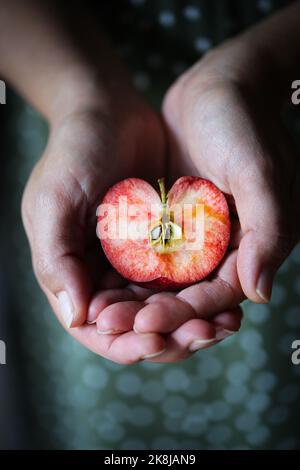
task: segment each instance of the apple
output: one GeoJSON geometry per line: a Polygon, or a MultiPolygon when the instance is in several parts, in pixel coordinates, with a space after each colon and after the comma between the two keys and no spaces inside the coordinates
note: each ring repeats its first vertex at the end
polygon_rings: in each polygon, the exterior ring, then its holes
{"type": "Polygon", "coordinates": [[[225,196],[213,183],[199,177],[185,176],[178,179],[166,195],[164,179],[159,180],[160,195],[148,182],[137,178],[129,178],[117,183],[108,190],[97,210],[97,234],[101,241],[103,250],[111,264],[121,275],[129,281],[145,287],[152,288],[173,290],[182,288],[200,281],[210,274],[220,263],[228,247],[230,235],[230,214],[225,196]]]}

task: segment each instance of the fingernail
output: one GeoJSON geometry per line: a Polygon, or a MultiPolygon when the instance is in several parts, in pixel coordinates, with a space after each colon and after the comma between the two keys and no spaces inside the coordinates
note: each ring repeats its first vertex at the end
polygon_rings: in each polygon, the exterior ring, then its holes
{"type": "Polygon", "coordinates": [[[95,320],[89,321],[91,320],[87,320],[86,323],[90,325],[95,324],[97,320],[96,318],[95,320]]]}
{"type": "Polygon", "coordinates": [[[166,348],[163,349],[157,352],[145,355],[141,357],[141,360],[152,358],[156,357],[162,354],[166,351],[166,348]]]}
{"type": "Polygon", "coordinates": [[[74,316],[74,307],[71,299],[69,295],[66,291],[61,291],[57,296],[58,299],[60,312],[63,320],[68,329],[69,328],[70,328],[72,324],[74,316]]]}
{"type": "Polygon", "coordinates": [[[216,337],[215,337],[218,341],[226,338],[230,336],[231,336],[237,332],[235,331],[230,330],[220,327],[216,327],[216,337]]]}
{"type": "Polygon", "coordinates": [[[189,347],[189,351],[193,352],[199,350],[199,349],[203,349],[216,342],[217,341],[216,338],[213,338],[209,339],[199,339],[192,341],[189,347]]]}
{"type": "Polygon", "coordinates": [[[266,269],[262,271],[258,279],[256,288],[256,292],[260,298],[261,298],[264,303],[268,303],[270,301],[271,297],[273,278],[273,273],[270,269],[266,268],[266,269]]]}
{"type": "Polygon", "coordinates": [[[97,333],[100,335],[102,335],[117,334],[124,333],[124,330],[108,329],[105,330],[97,329],[97,333]]]}

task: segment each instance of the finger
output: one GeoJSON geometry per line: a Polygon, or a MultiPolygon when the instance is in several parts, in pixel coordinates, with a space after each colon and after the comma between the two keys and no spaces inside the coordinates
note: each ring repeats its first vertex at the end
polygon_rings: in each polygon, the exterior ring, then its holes
{"type": "Polygon", "coordinates": [[[43,193],[39,193],[35,205],[35,209],[28,235],[31,247],[34,270],[38,281],[43,290],[52,293],[59,301],[59,314],[68,328],[81,325],[86,319],[89,301],[92,287],[90,277],[84,261],[84,234],[85,228],[80,222],[80,216],[86,208],[81,207],[83,202],[75,203],[65,194],[66,190],[48,189],[43,193]]]}
{"type": "Polygon", "coordinates": [[[102,355],[116,362],[123,364],[131,364],[143,360],[148,360],[159,356],[164,353],[166,346],[165,340],[161,335],[155,334],[137,334],[132,331],[130,331],[113,338],[109,348],[102,347],[102,355]]]}
{"type": "Polygon", "coordinates": [[[134,330],[138,332],[154,332],[167,333],[172,331],[178,327],[181,324],[192,318],[196,318],[196,313],[192,307],[186,302],[178,298],[175,294],[165,293],[158,293],[147,299],[146,304],[137,314],[134,321],[134,330]]]}
{"type": "Polygon", "coordinates": [[[243,317],[242,307],[238,307],[230,312],[224,312],[217,315],[211,320],[212,324],[216,327],[217,332],[219,332],[218,337],[220,338],[222,334],[222,330],[225,330],[225,333],[229,333],[229,334],[237,332],[240,328],[243,317]]]}
{"type": "MultiPolygon", "coordinates": [[[[87,319],[87,323],[95,323],[101,311],[110,305],[115,303],[128,301],[135,300],[141,301],[146,299],[152,294],[151,290],[130,284],[127,284],[127,286],[123,288],[102,290],[96,293],[90,302],[87,319]]],[[[130,328],[132,330],[132,324],[130,328]]]]}
{"type": "Polygon", "coordinates": [[[215,276],[210,280],[203,281],[199,283],[184,289],[176,295],[163,293],[154,295],[147,299],[146,306],[137,313],[134,324],[134,330],[142,332],[154,332],[167,333],[174,330],[187,321],[193,318],[198,318],[209,319],[222,311],[235,308],[244,298],[237,274],[236,265],[237,252],[235,251],[228,254],[215,276]]]}
{"type": "Polygon", "coordinates": [[[88,311],[87,322],[91,324],[95,323],[98,317],[103,310],[110,305],[115,303],[128,301],[136,299],[135,293],[128,289],[124,288],[122,289],[109,289],[97,292],[91,300],[88,311]]]}
{"type": "Polygon", "coordinates": [[[198,319],[193,319],[186,322],[170,334],[166,336],[167,343],[165,352],[158,357],[149,359],[152,362],[176,362],[190,357],[196,351],[208,348],[215,345],[221,341],[237,332],[240,327],[241,318],[242,316],[240,308],[219,314],[216,318],[216,323],[198,319]]]}
{"type": "Polygon", "coordinates": [[[105,335],[110,334],[117,334],[121,332],[125,332],[133,329],[134,319],[138,311],[144,306],[144,302],[134,301],[124,301],[120,302],[114,303],[105,308],[100,314],[97,319],[97,329],[98,333],[105,335]]]}
{"type": "MultiPolygon", "coordinates": [[[[164,337],[158,334],[137,334],[131,331],[121,334],[99,334],[95,325],[85,324],[76,328],[68,329],[68,333],[88,349],[101,356],[120,364],[132,364],[142,360],[146,360],[157,357],[165,351],[166,346],[166,342],[164,337]]],[[[59,307],[57,298],[51,292],[46,292],[47,297],[52,308],[64,328],[67,329],[59,313],[59,307]]]]}
{"type": "Polygon", "coordinates": [[[236,165],[236,169],[230,172],[231,178],[230,187],[234,196],[241,226],[242,234],[242,239],[239,247],[237,264],[238,272],[242,287],[247,297],[255,302],[264,303],[270,301],[273,279],[278,268],[289,254],[297,242],[298,237],[296,224],[300,225],[295,217],[294,202],[291,197],[292,191],[291,184],[292,178],[288,177],[292,163],[289,170],[285,168],[277,148],[273,153],[277,152],[277,158],[269,155],[268,150],[258,142],[255,148],[245,146],[246,156],[236,165]]]}
{"type": "Polygon", "coordinates": [[[157,357],[164,352],[166,345],[164,338],[157,334],[151,334],[139,335],[132,331],[117,335],[99,335],[93,325],[85,325],[74,330],[71,334],[84,345],[103,357],[120,364],[129,365],[144,360],[148,360],[152,358],[157,357]]]}
{"type": "Polygon", "coordinates": [[[193,309],[197,312],[197,316],[207,319],[214,317],[218,313],[235,308],[246,298],[241,288],[237,271],[237,250],[228,253],[215,274],[211,279],[202,282],[189,287],[183,290],[176,295],[178,297],[191,305],[193,309]]]}

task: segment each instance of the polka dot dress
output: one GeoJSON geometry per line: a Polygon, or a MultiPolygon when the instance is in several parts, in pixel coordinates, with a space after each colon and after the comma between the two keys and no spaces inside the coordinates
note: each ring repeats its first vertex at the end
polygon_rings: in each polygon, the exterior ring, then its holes
{"type": "MultiPolygon", "coordinates": [[[[13,234],[16,255],[18,284],[16,289],[23,314],[19,325],[22,335],[26,388],[31,400],[31,412],[34,416],[37,442],[40,447],[79,449],[292,449],[300,446],[299,423],[300,366],[291,363],[291,344],[294,339],[300,338],[300,246],[297,247],[281,269],[276,279],[273,299],[270,305],[255,305],[245,301],[245,319],[240,333],[222,342],[216,347],[197,353],[189,361],[173,364],[154,364],[143,362],[133,366],[121,366],[96,356],[85,349],[62,330],[57,323],[33,278],[27,245],[18,220],[14,220],[15,230],[13,234]]],[[[267,15],[284,3],[269,0],[245,1],[182,1],[130,0],[117,2],[99,2],[99,14],[119,53],[130,67],[135,86],[144,93],[153,104],[158,106],[166,89],[172,81],[213,46],[267,15]]],[[[21,189],[45,141],[45,128],[39,117],[28,107],[17,100],[14,126],[17,130],[18,140],[11,143],[15,157],[15,167],[12,186],[21,189]]],[[[11,213],[17,213],[18,200],[11,213]]]]}

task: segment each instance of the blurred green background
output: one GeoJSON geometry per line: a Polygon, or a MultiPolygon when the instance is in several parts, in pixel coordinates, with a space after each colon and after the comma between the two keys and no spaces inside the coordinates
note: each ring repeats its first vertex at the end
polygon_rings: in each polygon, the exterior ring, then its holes
{"type": "MultiPolygon", "coordinates": [[[[84,349],[60,328],[33,276],[29,250],[20,217],[20,202],[25,183],[34,164],[40,156],[47,140],[47,125],[35,111],[9,89],[6,105],[0,105],[1,205],[0,257],[0,338],[7,343],[7,365],[0,365],[0,448],[95,449],[178,449],[300,449],[299,411],[300,381],[300,366],[291,364],[292,341],[300,338],[300,249],[299,245],[281,268],[276,280],[272,302],[268,305],[244,304],[245,320],[240,333],[209,349],[198,353],[188,361],[169,365],[142,363],[132,366],[121,366],[99,357],[84,349]]],[[[239,2],[221,1],[217,2],[193,1],[188,2],[154,1],[130,0],[124,1],[115,22],[112,35],[120,52],[131,68],[135,84],[157,106],[166,86],[200,55],[214,45],[260,18],[286,2],[267,1],[239,2]],[[147,42],[147,30],[153,23],[163,36],[162,47],[159,40],[147,42]],[[134,48],[139,28],[145,32],[144,54],[134,48]],[[171,46],[174,41],[181,44],[181,50],[171,46]]],[[[290,130],[299,140],[300,124],[298,109],[288,120],[290,130]]],[[[109,15],[108,2],[104,2],[109,15]]]]}

